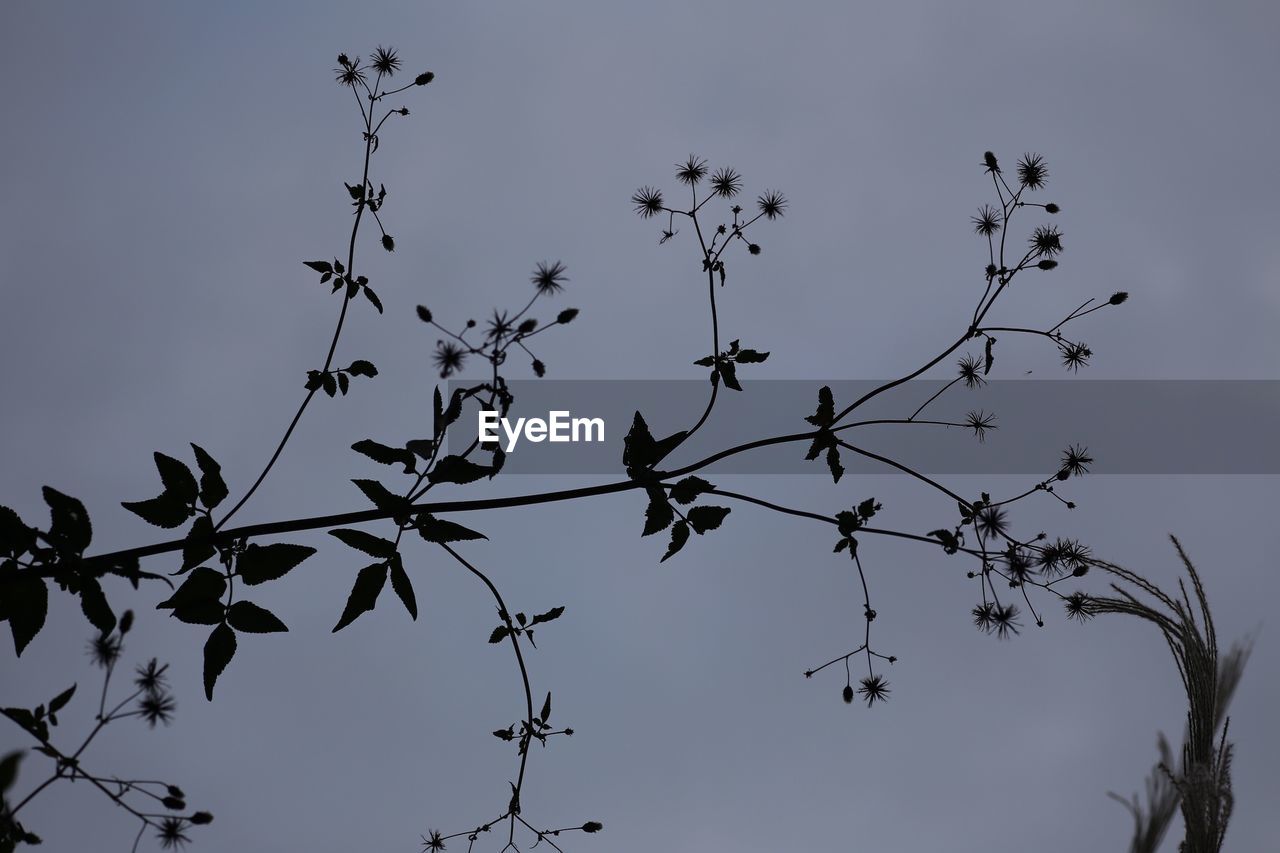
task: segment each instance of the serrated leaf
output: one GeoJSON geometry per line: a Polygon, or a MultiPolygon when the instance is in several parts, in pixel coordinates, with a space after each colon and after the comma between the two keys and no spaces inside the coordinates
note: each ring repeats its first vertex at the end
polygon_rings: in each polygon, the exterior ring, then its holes
{"type": "Polygon", "coordinates": [[[422,538],[427,541],[438,544],[481,539],[488,539],[483,534],[448,520],[438,519],[427,513],[421,513],[415,517],[414,526],[422,538]]]}
{"type": "Polygon", "coordinates": [[[742,391],[742,388],[737,379],[736,374],[736,368],[733,362],[729,361],[720,361],[717,366],[717,375],[720,376],[725,387],[737,391],[742,391]]]}
{"type": "Polygon", "coordinates": [[[491,644],[497,644],[507,637],[510,632],[506,625],[499,625],[492,631],[488,641],[491,644]]]}
{"type": "Polygon", "coordinates": [[[838,483],[843,475],[845,470],[840,460],[839,447],[833,443],[828,447],[826,455],[826,463],[832,475],[834,483],[838,483]]]}
{"type": "Polygon", "coordinates": [[[539,715],[539,719],[545,724],[549,719],[551,711],[551,693],[548,692],[545,700],[539,715]]]}
{"type": "Polygon", "coordinates": [[[656,486],[652,486],[646,489],[649,499],[645,514],[645,524],[643,529],[642,536],[651,535],[664,529],[671,524],[675,517],[674,512],[668,501],[664,490],[656,486]]]}
{"type": "Polygon", "coordinates": [[[438,429],[436,435],[438,436],[454,422],[459,418],[462,412],[463,403],[467,395],[463,389],[456,389],[452,394],[448,405],[443,412],[441,420],[442,427],[438,429]]]}
{"type": "Polygon", "coordinates": [[[694,365],[705,367],[710,367],[715,364],[716,358],[712,356],[706,356],[693,362],[694,365]]]}
{"type": "Polygon", "coordinates": [[[353,376],[376,377],[378,373],[376,366],[370,361],[363,359],[355,359],[346,370],[353,376]]]}
{"type": "Polygon", "coordinates": [[[88,621],[104,635],[109,633],[115,628],[116,618],[97,579],[92,577],[81,578],[80,593],[81,608],[88,621]]]}
{"type": "Polygon", "coordinates": [[[225,620],[226,612],[226,606],[219,600],[205,599],[175,608],[172,613],[173,617],[186,624],[217,625],[225,620]]]}
{"type": "Polygon", "coordinates": [[[697,476],[689,476],[677,482],[670,490],[670,497],[682,505],[686,505],[693,502],[697,496],[714,488],[713,484],[697,476]]]}
{"type": "Polygon", "coordinates": [[[228,623],[237,631],[252,633],[264,633],[287,632],[288,628],[283,622],[270,611],[250,602],[241,600],[233,603],[227,612],[228,623]]]}
{"type": "Polygon", "coordinates": [[[441,392],[439,386],[435,386],[433,393],[433,437],[439,437],[443,431],[444,427],[443,420],[443,404],[441,392]]]}
{"type": "Polygon", "coordinates": [[[2,588],[9,622],[15,646],[15,653],[19,656],[44,625],[48,608],[48,591],[44,580],[31,570],[7,574],[2,588]]]}
{"type": "Polygon", "coordinates": [[[690,510],[687,515],[689,523],[698,534],[702,534],[708,531],[716,529],[720,526],[724,518],[730,513],[730,507],[708,506],[696,506],[690,510]]]}
{"type": "Polygon", "coordinates": [[[835,415],[833,394],[829,386],[824,386],[819,389],[819,403],[814,415],[805,417],[806,421],[815,426],[822,427],[830,426],[834,420],[835,415]]]}
{"type": "Polygon", "coordinates": [[[341,618],[332,630],[335,633],[348,625],[361,615],[375,608],[378,597],[386,582],[388,571],[387,563],[378,563],[363,568],[358,573],[341,618]]]}
{"type": "Polygon", "coordinates": [[[348,374],[344,373],[338,373],[336,376],[340,392],[345,396],[349,389],[350,380],[348,374]]]}
{"type": "Polygon", "coordinates": [[[201,475],[199,486],[199,497],[202,504],[209,509],[215,509],[228,495],[228,489],[221,474],[221,466],[203,448],[191,442],[191,444],[201,475]]]}
{"type": "Polygon", "coordinates": [[[235,633],[227,624],[221,623],[214,628],[204,646],[204,664],[203,671],[205,692],[208,700],[212,701],[213,693],[216,682],[234,656],[237,646],[235,633]]]}
{"type": "Polygon", "coordinates": [[[633,418],[633,424],[624,440],[623,465],[628,469],[648,469],[657,462],[654,439],[641,413],[636,411],[633,418]]]}
{"type": "Polygon", "coordinates": [[[328,261],[303,261],[304,265],[320,273],[333,273],[333,268],[328,261]]]}
{"type": "Polygon", "coordinates": [[[659,562],[664,562],[669,558],[680,551],[688,541],[690,534],[690,529],[688,523],[683,520],[675,522],[671,529],[671,539],[667,551],[659,562]]]}
{"type": "Polygon", "coordinates": [[[529,623],[529,627],[540,624],[552,621],[559,618],[565,611],[565,606],[557,606],[544,613],[535,615],[529,623]]]}
{"type": "Polygon", "coordinates": [[[83,504],[77,499],[64,494],[45,485],[42,490],[44,499],[51,511],[51,526],[49,530],[49,537],[60,549],[64,549],[74,554],[82,554],[91,542],[92,530],[88,514],[83,504]]]}
{"type": "Polygon", "coordinates": [[[366,285],[362,290],[367,299],[375,308],[379,314],[382,314],[384,310],[382,304],[374,291],[366,285]]]}
{"type": "Polygon", "coordinates": [[[24,523],[15,511],[5,506],[0,506],[0,553],[16,557],[28,551],[36,542],[35,531],[24,523]]]}
{"type": "Polygon", "coordinates": [[[311,547],[284,543],[275,543],[263,546],[252,542],[238,557],[236,566],[238,574],[246,585],[255,585],[279,578],[315,553],[316,549],[311,547]]]}
{"type": "Polygon", "coordinates": [[[395,555],[397,551],[396,544],[389,540],[355,529],[336,529],[328,531],[330,535],[338,539],[350,547],[361,551],[372,556],[388,559],[395,555]]]}
{"type": "Polygon", "coordinates": [[[196,519],[183,542],[183,557],[181,570],[185,571],[194,567],[210,557],[216,555],[216,550],[209,540],[214,531],[211,519],[206,515],[200,515],[196,519]]]}
{"type": "Polygon", "coordinates": [[[381,444],[370,439],[364,439],[351,445],[352,449],[381,464],[404,464],[404,473],[410,474],[415,472],[416,461],[414,453],[404,448],[395,448],[381,444]]]}
{"type": "Polygon", "coordinates": [[[741,349],[735,356],[736,363],[761,363],[767,360],[770,352],[761,352],[751,349],[741,349]]]}
{"type": "Polygon", "coordinates": [[[366,479],[356,479],[352,481],[373,504],[382,511],[392,513],[395,520],[402,524],[407,522],[408,516],[407,510],[410,504],[405,497],[392,493],[378,481],[366,479]]]}
{"type": "Polygon", "coordinates": [[[186,464],[179,460],[156,451],[153,456],[164,487],[165,492],[185,504],[194,504],[198,497],[199,489],[196,479],[186,464]]]}
{"type": "Polygon", "coordinates": [[[633,476],[656,465],[682,441],[688,431],[680,431],[661,440],[654,439],[641,413],[637,411],[634,416],[632,426],[624,440],[623,464],[633,476]]]}
{"type": "Polygon", "coordinates": [[[393,589],[402,602],[406,610],[410,614],[412,619],[417,620],[418,612],[416,598],[411,581],[404,568],[401,560],[397,557],[391,561],[390,570],[390,578],[393,589]]]}
{"type": "Polygon", "coordinates": [[[193,570],[170,597],[156,605],[156,609],[171,609],[176,610],[210,602],[219,602],[226,591],[227,581],[221,572],[208,567],[200,567],[193,570]]]}
{"type": "Polygon", "coordinates": [[[490,469],[472,462],[458,455],[449,455],[438,460],[428,475],[429,483],[444,483],[467,484],[478,480],[490,474],[490,469]]]}
{"type": "Polygon", "coordinates": [[[332,373],[325,372],[320,375],[321,386],[328,396],[334,397],[337,392],[337,386],[336,379],[332,373]]]}
{"type": "Polygon", "coordinates": [[[169,493],[166,492],[158,497],[138,502],[120,502],[123,507],[153,525],[168,529],[176,528],[183,524],[194,514],[194,510],[169,493]]]}

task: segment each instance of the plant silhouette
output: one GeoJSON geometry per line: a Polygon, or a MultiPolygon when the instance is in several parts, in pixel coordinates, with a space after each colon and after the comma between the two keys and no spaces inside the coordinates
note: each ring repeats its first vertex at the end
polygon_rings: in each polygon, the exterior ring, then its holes
{"type": "MultiPolygon", "coordinates": [[[[974,308],[958,321],[956,335],[902,374],[853,400],[838,400],[830,386],[815,388],[813,409],[795,413],[796,429],[689,458],[686,442],[712,424],[721,395],[745,393],[742,378],[771,355],[767,342],[740,340],[723,328],[717,303],[734,295],[731,279],[744,274],[790,206],[784,194],[768,187],[748,194],[743,175],[693,154],[676,164],[672,189],[643,185],[629,199],[639,217],[659,222],[659,243],[690,246],[691,274],[704,286],[709,333],[694,364],[708,380],[706,402],[682,430],[658,436],[637,410],[620,450],[620,475],[607,483],[555,491],[467,499],[461,487],[502,474],[503,448],[460,431],[464,413],[478,408],[506,415],[517,404],[506,374],[514,355],[538,378],[547,372],[534,338],[575,321],[579,311],[567,306],[537,319],[534,313],[569,289],[568,269],[559,259],[536,262],[525,294],[484,321],[449,324],[420,304],[416,316],[436,335],[431,360],[442,379],[480,374],[446,395],[435,388],[430,433],[392,441],[362,436],[350,446],[373,466],[370,477],[353,480],[369,505],[322,516],[233,525],[288,447],[297,426],[318,396],[344,397],[353,382],[377,381],[379,369],[365,358],[337,359],[349,312],[385,308],[359,261],[371,231],[377,248],[393,253],[397,243],[387,228],[391,194],[375,167],[381,137],[410,110],[387,99],[431,84],[430,71],[400,85],[401,60],[394,50],[380,47],[368,58],[339,55],[333,75],[358,104],[360,167],[343,192],[354,217],[342,251],[304,263],[338,301],[337,321],[323,359],[304,376],[301,400],[265,464],[251,479],[224,513],[233,491],[218,460],[195,443],[186,459],[156,452],[159,494],[122,505],[150,525],[177,532],[163,542],[94,554],[89,513],[79,500],[45,487],[51,521],[41,528],[0,507],[0,617],[8,622],[18,656],[44,626],[51,586],[79,599],[106,674],[95,728],[77,751],[55,748],[49,727],[76,692],[74,687],[35,709],[4,709],[53,764],[52,776],[23,797],[11,797],[20,754],[0,764],[0,851],[37,838],[21,821],[22,807],[59,780],[87,780],[141,822],[135,850],[149,828],[164,847],[182,846],[211,815],[188,810],[180,788],[92,774],[79,764],[79,755],[105,725],[129,715],[164,723],[174,710],[158,663],[138,670],[137,691],[109,710],[108,687],[132,615],[117,617],[103,584],[110,577],[169,589],[155,607],[200,632],[205,696],[211,701],[220,680],[234,677],[234,661],[262,644],[256,636],[289,630],[260,600],[329,539],[316,535],[310,545],[274,540],[286,534],[323,531],[353,553],[350,596],[333,608],[337,633],[386,602],[386,584],[413,620],[419,612],[406,534],[414,534],[481,583],[492,597],[497,617],[487,641],[511,648],[524,702],[510,724],[491,735],[514,746],[515,769],[488,816],[457,831],[427,830],[420,838],[426,851],[494,839],[503,851],[546,843],[555,850],[568,833],[595,834],[604,828],[598,820],[543,822],[524,811],[531,747],[574,735],[550,690],[534,684],[528,663],[537,635],[567,615],[554,601],[523,608],[507,601],[487,571],[467,554],[467,543],[487,538],[469,519],[485,511],[634,492],[637,533],[658,538],[657,561],[713,547],[701,539],[731,534],[735,507],[774,512],[828,526],[832,559],[844,560],[861,584],[848,651],[803,672],[813,680],[843,668],[842,701],[877,706],[894,695],[886,670],[898,657],[874,643],[875,610],[864,542],[881,537],[907,540],[959,561],[975,588],[971,613],[976,628],[999,639],[1013,638],[1031,622],[1043,627],[1048,603],[1079,619],[1097,612],[1129,612],[1152,619],[1128,600],[1065,587],[1101,565],[1119,582],[1152,593],[1140,576],[1098,560],[1080,541],[1016,532],[1006,508],[1024,500],[1047,499],[1072,508],[1058,489],[1088,472],[1094,460],[1084,446],[1072,445],[1046,464],[1044,476],[1007,496],[963,495],[904,460],[881,454],[861,438],[872,425],[914,430],[965,430],[979,442],[998,427],[996,414],[974,409],[962,421],[928,417],[928,410],[943,394],[984,385],[997,365],[999,339],[1019,334],[1053,346],[1067,372],[1086,368],[1094,351],[1073,333],[1084,317],[1125,303],[1125,292],[1083,302],[1048,328],[995,319],[994,310],[1018,280],[1055,273],[1065,248],[1056,203],[1033,200],[1049,181],[1044,158],[1025,153],[1009,176],[991,151],[978,162],[992,193],[969,223],[988,250],[985,267],[976,269],[974,308]],[[855,494],[845,506],[821,511],[783,505],[763,496],[724,489],[708,478],[721,460],[778,445],[794,445],[796,456],[822,466],[838,485],[850,455],[871,461],[953,501],[956,510],[929,530],[903,529],[874,495],[855,494]],[[955,377],[929,398],[904,400],[901,417],[857,419],[866,404],[949,362],[955,377]],[[137,798],[157,800],[165,811],[153,812],[132,804],[137,798]]],[[[1184,768],[1203,764],[1205,733],[1194,717],[1184,768]]],[[[1225,744],[1215,754],[1218,768],[1230,757],[1225,744]]],[[[1180,788],[1185,811],[1198,800],[1180,788]]],[[[1203,831],[1221,833],[1226,816],[1203,831]]]]}

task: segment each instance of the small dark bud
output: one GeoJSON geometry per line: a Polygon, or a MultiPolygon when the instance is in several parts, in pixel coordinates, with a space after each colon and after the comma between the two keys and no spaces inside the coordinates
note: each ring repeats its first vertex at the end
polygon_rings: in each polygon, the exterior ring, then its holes
{"type": "Polygon", "coordinates": [[[126,610],[119,620],[118,630],[121,635],[127,634],[132,626],[134,618],[134,614],[132,610],[126,610]]]}
{"type": "Polygon", "coordinates": [[[338,57],[338,61],[340,65],[344,66],[348,66],[350,63],[348,56],[344,53],[340,53],[338,57]]]}
{"type": "Polygon", "coordinates": [[[214,816],[210,813],[205,811],[194,812],[189,818],[189,821],[194,825],[206,825],[212,822],[214,816]]]}
{"type": "Polygon", "coordinates": [[[1114,305],[1119,305],[1127,301],[1129,294],[1126,292],[1120,291],[1122,292],[1117,292],[1112,295],[1109,300],[1109,304],[1114,305]]]}
{"type": "Polygon", "coordinates": [[[409,116],[409,110],[405,107],[402,106],[398,111],[400,115],[405,116],[409,116]]]}
{"type": "Polygon", "coordinates": [[[163,797],[162,804],[168,809],[176,811],[185,810],[186,806],[185,802],[181,798],[174,796],[163,797]]]}
{"type": "Polygon", "coordinates": [[[545,364],[541,361],[535,358],[532,363],[532,368],[534,372],[538,377],[544,377],[546,370],[545,364]]]}
{"type": "Polygon", "coordinates": [[[432,82],[435,76],[433,72],[428,71],[418,75],[415,79],[414,83],[418,86],[423,86],[432,82]]]}
{"type": "Polygon", "coordinates": [[[1069,510],[1071,509],[1075,509],[1077,505],[1073,502],[1068,501],[1066,505],[1069,510]]]}
{"type": "Polygon", "coordinates": [[[854,697],[854,691],[851,685],[846,685],[842,692],[843,701],[847,704],[851,704],[854,697]]]}
{"type": "Polygon", "coordinates": [[[603,823],[596,821],[588,821],[580,828],[587,833],[595,833],[601,831],[603,828],[603,823]]]}
{"type": "Polygon", "coordinates": [[[717,232],[722,235],[726,233],[727,229],[725,225],[722,224],[717,227],[717,232]]]}
{"type": "Polygon", "coordinates": [[[1055,203],[1049,203],[1044,206],[1045,212],[1052,214],[1056,214],[1060,212],[1060,207],[1055,203]]]}
{"type": "Polygon", "coordinates": [[[184,792],[178,787],[174,785],[167,785],[167,795],[178,798],[184,798],[185,796],[184,792]]]}
{"type": "Polygon", "coordinates": [[[473,319],[469,319],[466,324],[468,328],[471,328],[476,326],[476,321],[473,319]]]}
{"type": "Polygon", "coordinates": [[[1044,259],[1039,261],[1037,265],[1040,270],[1052,270],[1058,265],[1057,261],[1050,259],[1044,259]]]}
{"type": "Polygon", "coordinates": [[[758,255],[761,253],[761,249],[758,244],[750,243],[748,246],[748,250],[750,254],[754,255],[758,255]]]}
{"type": "Polygon", "coordinates": [[[557,323],[566,324],[572,321],[579,314],[579,310],[575,308],[567,308],[560,312],[557,317],[557,323]]]}
{"type": "Polygon", "coordinates": [[[1087,574],[1090,568],[1086,565],[1079,565],[1074,568],[1072,574],[1076,577],[1081,577],[1087,574]]]}
{"type": "Polygon", "coordinates": [[[566,736],[572,736],[574,733],[574,729],[570,728],[566,728],[563,732],[566,736]]]}
{"type": "Polygon", "coordinates": [[[988,278],[994,278],[998,273],[997,267],[993,264],[988,264],[985,269],[985,273],[988,278]]]}
{"type": "Polygon", "coordinates": [[[1064,468],[1058,472],[1058,480],[1065,480],[1071,476],[1071,472],[1064,468]]]}
{"type": "Polygon", "coordinates": [[[997,159],[993,152],[987,150],[984,154],[984,164],[988,171],[999,173],[999,168],[997,159]]]}
{"type": "Polygon", "coordinates": [[[389,252],[393,252],[395,249],[395,243],[391,235],[383,234],[381,239],[381,243],[384,249],[389,252]]]}
{"type": "Polygon", "coordinates": [[[432,322],[433,318],[432,312],[423,305],[418,305],[416,308],[417,315],[421,321],[428,323],[432,322]]]}
{"type": "Polygon", "coordinates": [[[888,661],[891,664],[895,664],[897,659],[896,656],[889,656],[888,661]]]}

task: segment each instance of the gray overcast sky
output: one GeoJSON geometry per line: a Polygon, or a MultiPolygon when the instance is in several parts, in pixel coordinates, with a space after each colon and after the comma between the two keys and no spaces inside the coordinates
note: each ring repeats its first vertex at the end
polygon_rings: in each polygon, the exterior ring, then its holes
{"type": "MultiPolygon", "coordinates": [[[[360,144],[351,97],[331,82],[335,54],[394,44],[410,72],[431,68],[439,79],[404,97],[413,114],[386,132],[373,180],[386,182],[394,256],[367,242],[361,260],[388,312],[355,311],[337,359],[371,358],[382,374],[337,403],[321,398],[243,520],[269,520],[359,507],[347,478],[382,474],[347,448],[356,437],[401,440],[426,430],[434,337],[412,315],[417,302],[454,321],[526,299],[534,261],[563,258],[580,320],[547,338],[540,354],[556,378],[688,378],[706,347],[703,295],[687,233],[659,248],[657,224],[636,219],[627,198],[642,183],[672,188],[672,163],[692,151],[745,172],[748,193],[778,187],[792,200],[786,218],[760,231],[761,257],[735,259],[721,314],[728,336],[774,353],[751,376],[794,379],[883,378],[912,369],[964,326],[986,256],[967,219],[987,197],[980,153],[1044,153],[1067,249],[1060,269],[1015,293],[1007,318],[1049,323],[1088,297],[1129,290],[1129,305],[1091,317],[1083,331],[1096,354],[1091,378],[1277,378],[1280,252],[1275,233],[1279,11],[1268,3],[735,3],[7,3],[0,15],[4,205],[0,210],[3,503],[36,520],[45,483],[84,499],[104,550],[159,538],[117,503],[153,494],[152,450],[178,455],[194,440],[221,460],[234,494],[250,483],[300,396],[302,373],[322,360],[337,305],[298,261],[340,253],[349,223],[341,179],[356,179],[360,144]]],[[[638,538],[644,501],[632,495],[471,518],[493,540],[467,550],[524,610],[569,606],[533,657],[535,689],[553,689],[557,719],[580,734],[532,757],[525,813],[548,826],[603,820],[606,835],[568,840],[569,850],[1125,850],[1129,818],[1103,792],[1136,790],[1155,757],[1155,730],[1181,731],[1182,695],[1164,643],[1146,627],[1112,619],[1081,628],[1052,613],[1047,628],[1001,644],[972,630],[964,568],[928,548],[865,542],[880,644],[898,655],[890,704],[871,710],[839,702],[839,677],[804,681],[801,671],[858,644],[860,605],[846,559],[831,557],[829,532],[737,506],[721,531],[659,567],[662,543],[638,538]]],[[[502,810],[513,751],[487,734],[518,716],[521,702],[508,654],[484,643],[494,615],[482,588],[425,548],[406,554],[424,611],[416,624],[390,601],[337,636],[329,634],[359,563],[320,536],[294,536],[323,550],[263,599],[292,627],[288,636],[246,638],[210,706],[199,691],[202,631],[158,617],[156,589],[108,591],[141,614],[128,657],[172,660],[180,713],[170,729],[113,731],[90,753],[95,768],[173,778],[218,819],[195,836],[196,850],[411,850],[428,827],[459,831],[502,810]]],[[[1100,477],[1070,484],[1075,513],[1042,502],[1016,511],[1021,528],[1082,536],[1098,553],[1169,584],[1178,566],[1164,535],[1177,532],[1204,573],[1223,637],[1262,630],[1233,711],[1237,799],[1228,850],[1280,849],[1272,806],[1280,796],[1276,636],[1268,617],[1280,595],[1275,477],[1100,477]]],[[[31,705],[94,675],[82,653],[90,629],[65,595],[55,595],[49,625],[20,660],[0,651],[0,702],[31,705]]],[[[725,483],[825,512],[875,494],[894,526],[927,531],[955,511],[901,478],[767,477],[725,483]]],[[[29,816],[51,850],[128,849],[132,824],[81,787],[45,794],[29,816]]],[[[1007,340],[996,373],[1062,375],[1047,348],[1007,340]]],[[[958,492],[1012,492],[1025,480],[954,478],[958,492]]],[[[529,477],[492,486],[502,493],[559,487],[568,480],[529,477]]],[[[66,723],[88,720],[81,700],[66,723]]]]}

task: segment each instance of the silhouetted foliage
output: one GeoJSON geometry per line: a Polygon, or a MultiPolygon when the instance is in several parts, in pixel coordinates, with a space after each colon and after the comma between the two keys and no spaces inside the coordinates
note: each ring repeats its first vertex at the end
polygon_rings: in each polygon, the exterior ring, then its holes
{"type": "MultiPolygon", "coordinates": [[[[567,832],[597,833],[600,821],[549,829],[528,819],[522,807],[530,745],[573,734],[573,728],[552,726],[552,692],[538,706],[525,659],[536,633],[566,614],[558,604],[531,616],[509,607],[491,578],[462,553],[466,543],[486,536],[448,517],[463,512],[583,499],[624,491],[643,493],[641,536],[668,534],[661,562],[682,553],[692,536],[722,535],[736,523],[731,504],[760,508],[835,527],[834,554],[847,554],[862,591],[861,620],[849,643],[857,647],[805,672],[808,678],[843,663],[842,701],[875,706],[893,695],[883,667],[898,660],[873,645],[874,610],[862,543],[879,536],[911,540],[965,560],[965,573],[977,586],[973,620],[978,629],[1005,640],[1024,628],[1023,608],[1038,627],[1045,623],[1031,595],[1059,600],[1077,620],[1111,605],[1059,585],[1097,564],[1087,547],[1073,541],[1017,533],[1008,507],[1042,495],[1072,507],[1055,489],[1088,471],[1093,459],[1083,446],[1072,445],[1046,467],[1046,476],[1005,498],[962,496],[901,460],[882,456],[857,441],[857,430],[871,425],[968,430],[980,441],[997,426],[995,415],[978,409],[962,420],[922,419],[925,409],[956,385],[979,389],[996,366],[997,333],[1046,339],[1072,372],[1087,365],[1093,350],[1062,330],[1095,311],[1124,303],[1126,294],[1086,301],[1050,328],[994,324],[991,311],[1017,277],[1054,271],[1065,248],[1057,225],[1033,224],[1024,238],[1009,235],[1025,213],[1059,214],[1058,205],[1029,200],[1048,183],[1048,168],[1040,155],[1025,154],[1009,183],[992,151],[982,157],[994,197],[979,208],[972,225],[988,250],[985,267],[975,270],[976,302],[955,339],[914,369],[855,400],[837,400],[829,386],[816,389],[816,408],[795,416],[809,428],[726,448],[699,460],[680,459],[682,446],[709,423],[722,388],[745,394],[743,380],[771,351],[723,342],[717,302],[729,295],[729,264],[763,253],[757,232],[783,218],[790,204],[781,192],[765,188],[743,207],[744,176],[693,154],[677,165],[671,194],[644,184],[630,199],[638,215],[661,222],[660,244],[674,243],[683,225],[693,258],[690,269],[704,279],[712,333],[695,365],[710,371],[706,406],[689,427],[656,437],[639,410],[620,449],[625,478],[594,487],[457,502],[457,488],[500,475],[506,457],[501,447],[456,431],[468,406],[506,415],[516,403],[505,374],[510,356],[521,355],[539,378],[551,369],[534,351],[535,336],[574,321],[579,310],[565,307],[543,322],[531,313],[567,290],[570,276],[560,260],[536,262],[518,306],[450,328],[423,305],[415,306],[418,319],[440,334],[430,358],[443,380],[479,366],[482,378],[445,396],[434,389],[431,434],[401,439],[361,438],[350,447],[389,477],[352,480],[369,507],[319,518],[231,527],[229,523],[267,478],[317,394],[346,396],[354,379],[376,380],[379,370],[364,358],[337,368],[335,357],[349,311],[369,307],[381,314],[385,306],[365,275],[356,274],[362,227],[375,224],[381,249],[395,251],[383,219],[390,193],[370,170],[387,122],[410,114],[385,99],[433,80],[430,72],[392,89],[402,63],[394,50],[379,47],[369,59],[339,55],[334,78],[355,95],[360,117],[363,167],[341,195],[354,214],[345,257],[303,262],[340,302],[336,326],[322,364],[306,372],[302,402],[266,464],[228,512],[215,516],[232,491],[211,453],[192,443],[195,470],[183,459],[156,452],[160,494],[122,505],[149,524],[185,533],[164,543],[89,556],[92,531],[85,506],[59,491],[44,489],[52,520],[41,529],[0,507],[0,618],[8,621],[19,656],[44,626],[50,582],[77,599],[95,632],[95,653],[109,679],[127,626],[118,623],[101,583],[109,575],[168,584],[172,592],[155,606],[199,630],[204,646],[204,687],[209,701],[237,658],[267,640],[244,636],[289,630],[259,599],[317,549],[267,538],[322,529],[351,551],[351,589],[344,606],[335,602],[335,633],[376,609],[388,582],[411,620],[418,616],[417,594],[404,557],[404,534],[415,533],[482,583],[493,598],[498,620],[487,641],[511,647],[525,700],[521,716],[491,734],[516,748],[517,767],[490,819],[462,832],[423,834],[424,850],[443,850],[454,838],[473,843],[496,829],[513,848],[518,836],[561,850],[555,839],[567,832]],[[927,491],[943,495],[956,509],[927,532],[888,527],[891,511],[870,495],[856,495],[849,508],[827,513],[787,507],[756,496],[724,490],[698,474],[722,459],[776,444],[796,444],[796,456],[821,463],[839,484],[851,453],[913,478],[927,491]],[[956,377],[903,418],[852,420],[862,405],[947,362],[956,364],[956,377]],[[141,571],[138,561],[178,553],[169,562],[172,576],[141,571]],[[378,533],[361,528],[378,521],[378,533]]],[[[179,789],[91,775],[49,742],[48,728],[75,688],[34,709],[4,709],[56,765],[51,779],[2,812],[7,843],[33,840],[16,815],[29,800],[58,779],[87,779],[172,848],[186,844],[190,827],[209,822],[207,812],[188,813],[179,789]],[[137,810],[125,801],[131,795],[154,798],[172,814],[137,810]]],[[[174,711],[160,669],[151,664],[134,694],[110,712],[101,706],[93,733],[124,715],[165,723],[174,711]]],[[[9,755],[0,765],[0,790],[11,790],[20,758],[9,755]]],[[[1198,766],[1204,732],[1198,730],[1186,766],[1198,766]]]]}

